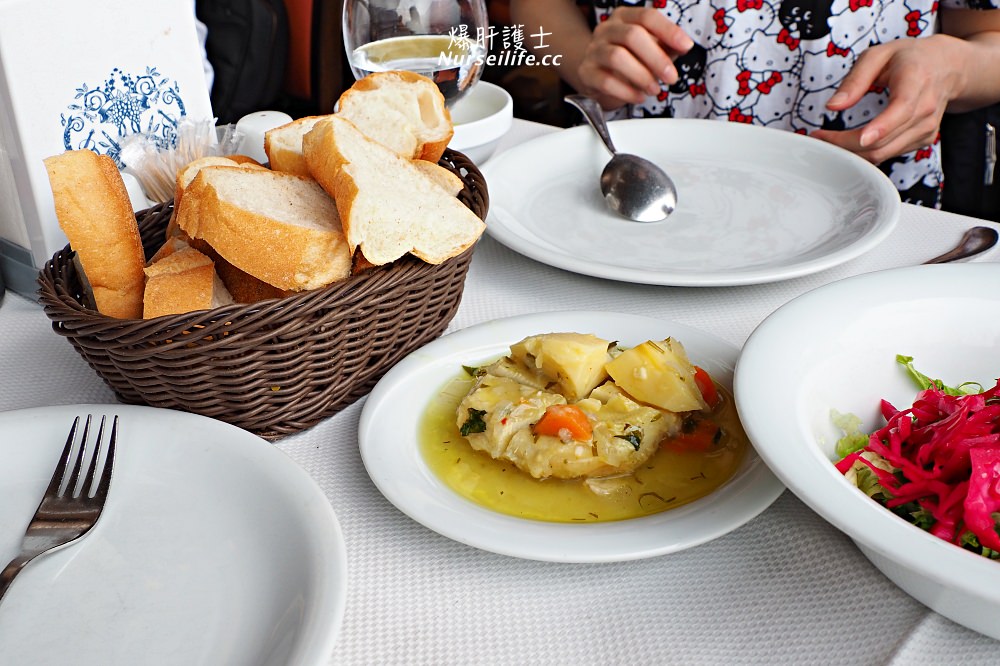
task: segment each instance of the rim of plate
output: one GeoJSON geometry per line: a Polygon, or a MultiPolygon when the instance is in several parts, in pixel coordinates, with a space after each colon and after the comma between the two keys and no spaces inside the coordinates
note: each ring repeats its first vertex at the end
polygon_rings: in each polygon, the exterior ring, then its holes
{"type": "MultiPolygon", "coordinates": [[[[514,251],[538,262],[582,275],[640,284],[699,287],[738,286],[776,282],[812,274],[835,267],[869,252],[889,236],[898,222],[901,206],[899,194],[889,177],[869,162],[842,148],[794,132],[747,124],[705,119],[630,118],[609,121],[609,127],[654,123],[681,133],[712,129],[714,134],[725,133],[732,134],[770,132],[775,142],[786,142],[791,146],[807,145],[868,174],[875,185],[882,206],[889,206],[885,215],[875,221],[870,229],[853,242],[823,256],[783,266],[767,267],[751,270],[725,270],[701,273],[688,271],[635,269],[624,265],[612,265],[580,259],[567,252],[552,252],[550,248],[542,248],[518,232],[522,229],[530,231],[524,222],[511,214],[512,224],[495,214],[500,201],[495,193],[492,198],[486,231],[493,239],[514,251]]],[[[481,168],[488,181],[506,168],[523,170],[526,154],[536,152],[554,155],[561,154],[560,146],[568,141],[599,140],[589,126],[576,126],[534,137],[497,154],[481,168]]],[[[647,226],[669,224],[669,217],[665,222],[653,223],[647,226]]]]}
{"type": "Polygon", "coordinates": [[[438,338],[404,358],[379,381],[365,402],[359,421],[359,446],[364,465],[375,486],[396,508],[416,522],[449,539],[493,553],[532,560],[575,563],[627,561],[666,554],[696,546],[733,531],[764,511],[785,489],[751,447],[738,473],[715,492],[694,502],[661,513],[623,521],[577,524],[556,523],[520,518],[492,511],[461,497],[439,480],[420,455],[416,428],[431,399],[429,393],[459,372],[462,364],[488,359],[509,349],[510,344],[530,335],[557,330],[594,333],[605,338],[641,341],[655,336],[650,333],[621,335],[628,331],[653,331],[678,338],[695,359],[700,351],[712,351],[706,368],[724,376],[716,380],[729,386],[739,349],[716,336],[681,323],[638,315],[593,311],[554,311],[515,316],[476,324],[438,338]],[[428,396],[414,399],[423,389],[428,396]],[[617,335],[603,333],[616,327],[617,335]]]}

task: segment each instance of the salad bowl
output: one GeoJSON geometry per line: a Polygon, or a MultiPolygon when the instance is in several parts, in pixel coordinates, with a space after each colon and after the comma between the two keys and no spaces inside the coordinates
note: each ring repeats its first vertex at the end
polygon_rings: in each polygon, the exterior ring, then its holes
{"type": "Polygon", "coordinates": [[[968,263],[909,267],[864,274],[821,287],[792,300],[768,317],[748,338],[734,373],[734,392],[740,418],[753,445],[778,478],[804,502],[825,519],[850,537],[873,565],[912,597],[953,621],[1000,640],[1000,562],[954,544],[896,515],[850,483],[834,464],[841,458],[835,447],[843,433],[832,417],[832,410],[860,418],[860,430],[868,434],[885,424],[879,408],[883,398],[901,411],[910,408],[920,388],[896,355],[913,357],[912,366],[949,386],[976,381],[986,390],[995,386],[1000,372],[1000,292],[987,286],[1000,284],[1000,263],[968,263]]]}

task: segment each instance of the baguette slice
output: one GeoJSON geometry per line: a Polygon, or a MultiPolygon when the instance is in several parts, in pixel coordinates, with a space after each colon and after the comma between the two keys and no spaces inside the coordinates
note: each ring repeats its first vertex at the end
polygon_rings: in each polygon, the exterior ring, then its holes
{"type": "Polygon", "coordinates": [[[249,169],[240,167],[212,166],[202,168],[184,193],[184,203],[177,215],[179,227],[191,237],[204,240],[225,260],[254,277],[282,290],[298,291],[320,288],[350,276],[352,257],[344,236],[334,202],[315,181],[295,175],[263,169],[249,169]]]}
{"type": "Polygon", "coordinates": [[[411,161],[413,165],[424,172],[451,196],[456,196],[462,191],[464,184],[460,177],[448,169],[436,163],[420,159],[411,161]]]}
{"type": "Polygon", "coordinates": [[[400,70],[373,73],[357,81],[339,97],[337,115],[354,123],[361,131],[405,158],[426,160],[437,163],[454,134],[453,124],[443,96],[437,86],[429,78],[407,71],[400,70]]]}
{"type": "Polygon", "coordinates": [[[365,259],[376,265],[384,265],[410,253],[431,264],[438,264],[461,253],[474,244],[484,231],[485,225],[472,211],[451,195],[420,168],[364,134],[348,120],[336,115],[316,124],[304,138],[303,147],[310,169],[336,202],[351,253],[359,248],[365,259]]]}
{"type": "Polygon", "coordinates": [[[233,265],[225,259],[203,239],[188,239],[191,246],[209,257],[215,265],[216,272],[231,295],[234,301],[238,303],[253,303],[268,299],[283,298],[294,294],[294,292],[277,288],[249,274],[233,265]]]}
{"type": "Polygon", "coordinates": [[[216,273],[212,260],[200,252],[190,247],[182,247],[153,263],[145,269],[147,280],[145,287],[143,317],[147,319],[160,316],[214,308],[233,303],[233,299],[216,273]]]}
{"type": "Polygon", "coordinates": [[[182,200],[184,191],[187,187],[194,179],[201,168],[208,166],[239,166],[239,163],[227,157],[219,156],[206,156],[193,160],[178,170],[175,181],[175,187],[174,204],[175,208],[180,207],[182,200]]]}
{"type": "Polygon", "coordinates": [[[178,226],[176,218],[177,211],[181,206],[184,191],[196,176],[199,170],[206,166],[237,166],[242,168],[267,169],[252,158],[238,155],[228,157],[216,156],[206,156],[194,160],[177,171],[173,212],[166,228],[166,238],[177,236],[185,236],[178,226]]]}
{"type": "MultiPolygon", "coordinates": [[[[304,157],[302,148],[303,138],[318,122],[329,116],[311,116],[293,121],[265,133],[265,151],[269,158],[270,167],[275,170],[312,178],[313,176],[304,157]]],[[[421,159],[413,159],[414,164],[425,171],[453,196],[457,195],[463,187],[461,179],[452,172],[436,163],[421,159]]],[[[409,157],[412,151],[408,149],[403,157],[409,157]]],[[[387,130],[381,130],[384,134],[387,130]]],[[[179,199],[175,196],[175,202],[179,199]]]]}
{"type": "Polygon", "coordinates": [[[142,317],[145,258],[136,220],[122,177],[112,159],[88,150],[74,150],[44,159],[53,194],[57,219],[78,259],[97,310],[104,315],[117,318],[138,319],[142,317]]]}
{"type": "Polygon", "coordinates": [[[327,116],[308,116],[267,131],[264,138],[264,151],[268,157],[270,168],[274,170],[310,177],[311,175],[302,153],[302,138],[315,124],[327,116]]]}

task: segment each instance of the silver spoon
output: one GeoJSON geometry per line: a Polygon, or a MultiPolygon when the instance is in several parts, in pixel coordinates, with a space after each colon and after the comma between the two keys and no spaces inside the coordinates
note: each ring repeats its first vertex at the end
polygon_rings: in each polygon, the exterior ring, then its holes
{"type": "Polygon", "coordinates": [[[939,256],[924,262],[926,264],[945,263],[972,256],[991,248],[996,244],[1000,235],[996,229],[984,226],[977,226],[967,230],[956,247],[939,256]]]}
{"type": "Polygon", "coordinates": [[[632,220],[642,222],[656,222],[666,219],[673,211],[677,203],[677,195],[674,183],[662,169],[646,159],[630,154],[618,152],[613,144],[600,107],[594,100],[582,95],[570,95],[564,99],[581,111],[588,122],[595,130],[613,156],[605,167],[600,178],[601,192],[611,209],[632,220]]]}

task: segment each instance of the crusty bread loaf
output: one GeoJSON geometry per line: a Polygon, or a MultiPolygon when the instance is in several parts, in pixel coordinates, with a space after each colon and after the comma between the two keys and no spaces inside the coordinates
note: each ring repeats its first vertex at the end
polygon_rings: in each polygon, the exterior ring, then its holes
{"type": "Polygon", "coordinates": [[[302,154],[302,137],[320,120],[327,116],[307,116],[265,132],[264,141],[264,151],[268,157],[270,169],[310,177],[310,172],[302,154]]]}
{"type": "Polygon", "coordinates": [[[98,311],[110,317],[138,319],[142,317],[145,258],[135,216],[121,175],[111,158],[86,150],[74,150],[44,159],[53,194],[57,219],[78,259],[98,311]]]}
{"type": "Polygon", "coordinates": [[[472,211],[447,192],[421,169],[361,132],[354,124],[337,114],[316,124],[303,140],[304,153],[312,173],[335,200],[351,252],[358,248],[369,262],[378,265],[390,263],[409,252],[430,264],[438,264],[472,246],[484,231],[485,225],[472,211]]]}
{"type": "Polygon", "coordinates": [[[182,247],[148,266],[145,270],[147,278],[144,295],[143,318],[147,319],[170,314],[180,314],[197,310],[209,309],[233,303],[232,298],[219,278],[209,257],[190,247],[182,247]]]}
{"type": "Polygon", "coordinates": [[[177,212],[178,225],[193,239],[202,239],[231,264],[257,278],[282,290],[298,291],[318,288],[346,278],[350,275],[352,256],[345,239],[335,203],[314,180],[291,174],[262,169],[220,166],[203,167],[185,190],[182,205],[177,212]]]}
{"type": "Polygon", "coordinates": [[[453,124],[443,96],[437,86],[429,78],[410,72],[401,70],[373,73],[357,81],[341,95],[338,101],[338,115],[351,121],[365,134],[404,157],[438,162],[453,135],[453,124]]]}

